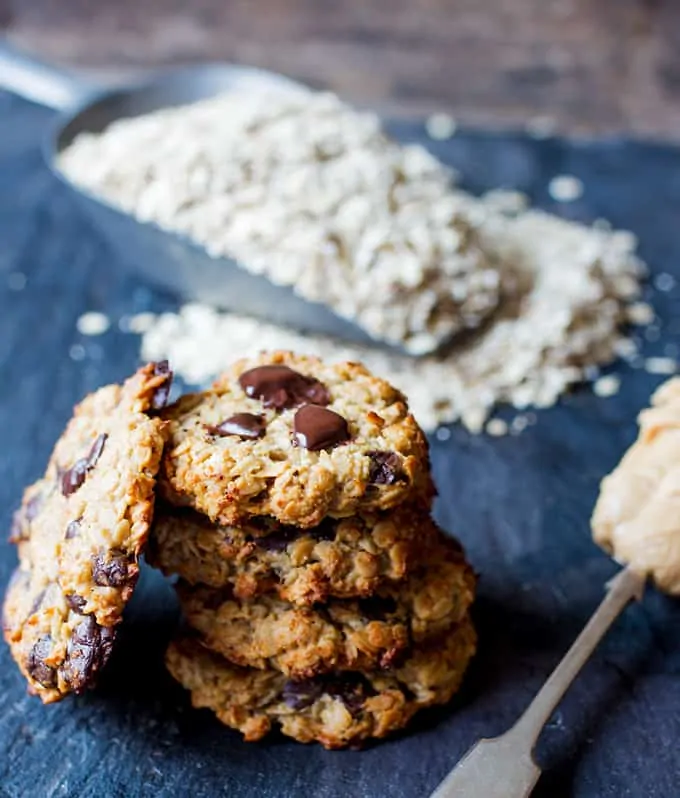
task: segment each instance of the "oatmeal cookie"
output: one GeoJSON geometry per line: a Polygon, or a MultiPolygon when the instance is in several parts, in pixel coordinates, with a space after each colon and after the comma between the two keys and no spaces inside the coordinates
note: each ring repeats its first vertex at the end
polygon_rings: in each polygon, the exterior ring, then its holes
{"type": "Polygon", "coordinates": [[[190,692],[193,707],[213,710],[221,722],[241,731],[247,741],[258,741],[277,725],[284,734],[304,743],[316,741],[330,749],[355,745],[372,738],[381,738],[405,726],[416,712],[425,707],[448,702],[459,687],[469,661],[475,652],[476,634],[468,616],[440,638],[418,647],[409,659],[396,669],[363,674],[355,672],[337,673],[305,680],[291,681],[279,671],[242,668],[207,650],[195,639],[182,639],[171,644],[166,655],[166,664],[172,676],[190,692]]]}
{"type": "Polygon", "coordinates": [[[368,513],[343,519],[326,519],[317,527],[306,529],[282,525],[272,519],[252,519],[240,527],[214,525],[206,517],[191,510],[164,507],[156,509],[154,524],[146,552],[147,561],[169,575],[176,574],[189,583],[220,587],[232,585],[236,598],[245,599],[268,592],[276,592],[281,599],[299,605],[308,605],[325,601],[330,597],[342,598],[368,596],[382,585],[403,580],[424,545],[439,533],[429,514],[409,505],[402,505],[394,510],[380,513],[368,513]]]}
{"type": "Polygon", "coordinates": [[[182,607],[188,624],[200,633],[206,645],[239,665],[258,668],[274,668],[294,678],[306,678],[330,671],[372,670],[387,667],[404,659],[412,645],[436,636],[460,621],[467,612],[474,596],[475,579],[457,543],[442,537],[428,551],[405,583],[382,587],[374,596],[361,599],[337,599],[312,607],[295,606],[269,594],[246,601],[237,600],[229,589],[218,590],[202,587],[178,586],[182,607]]]}
{"type": "Polygon", "coordinates": [[[388,509],[408,500],[419,500],[428,507],[433,493],[426,438],[409,412],[404,395],[357,363],[325,364],[317,358],[276,351],[237,362],[209,391],[184,397],[165,412],[170,425],[170,438],[159,483],[166,500],[175,505],[190,506],[222,524],[239,524],[253,516],[271,516],[285,524],[303,527],[317,526],[326,516],[347,517],[360,511],[388,509]]]}
{"type": "Polygon", "coordinates": [[[7,591],[3,612],[3,628],[14,657],[28,681],[31,692],[39,694],[44,702],[56,701],[68,693],[85,690],[108,659],[116,626],[134,589],[139,571],[138,557],[146,541],[153,512],[155,483],[164,444],[167,424],[157,415],[167,401],[171,378],[167,363],[147,364],[122,386],[112,385],[98,390],[75,408],[74,415],[52,453],[45,476],[26,491],[20,510],[15,515],[10,539],[18,545],[20,564],[7,591]]]}

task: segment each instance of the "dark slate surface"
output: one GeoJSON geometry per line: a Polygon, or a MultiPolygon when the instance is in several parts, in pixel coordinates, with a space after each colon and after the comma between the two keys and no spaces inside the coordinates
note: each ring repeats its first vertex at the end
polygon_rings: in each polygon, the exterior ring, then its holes
{"type": "MultiPolygon", "coordinates": [[[[613,400],[598,400],[585,390],[576,392],[555,409],[538,413],[538,424],[518,438],[473,437],[456,427],[449,442],[433,442],[434,469],[443,495],[437,509],[440,519],[463,539],[482,578],[476,613],[483,643],[464,690],[454,706],[426,714],[409,733],[363,752],[327,752],[274,738],[264,744],[246,745],[206,714],[193,711],[162,671],[162,649],[177,618],[170,591],[158,577],[147,571],[131,608],[117,650],[97,692],[48,707],[29,697],[4,645],[0,647],[0,796],[126,796],[228,796],[413,797],[426,796],[457,758],[480,736],[501,733],[518,716],[601,598],[603,584],[616,568],[589,541],[587,522],[599,481],[635,436],[634,417],[660,379],[619,366],[625,390],[613,400]]],[[[124,274],[41,164],[38,144],[51,115],[47,112],[0,93],[0,526],[6,529],[24,484],[38,476],[74,402],[93,388],[127,374],[135,367],[138,339],[113,329],[100,338],[84,340],[76,331],[76,320],[84,310],[101,309],[113,316],[174,304],[124,274]],[[68,356],[72,346],[84,346],[83,360],[68,356]]],[[[680,721],[680,606],[650,590],[642,605],[630,608],[592,659],[542,736],[540,758],[547,769],[536,794],[542,798],[624,796],[669,798],[678,794],[680,721]]],[[[553,174],[572,173],[586,180],[585,197],[566,211],[584,219],[604,216],[639,233],[642,253],[655,271],[680,272],[680,158],[674,149],[622,142],[575,144],[463,133],[449,143],[432,145],[437,154],[463,169],[473,189],[502,184],[528,190],[540,205],[551,207],[545,186],[553,174]]],[[[662,322],[662,341],[646,344],[646,352],[661,352],[670,341],[680,344],[680,291],[654,295],[662,322]]],[[[4,585],[16,560],[11,546],[0,543],[0,584],[4,585]]],[[[419,126],[400,130],[407,137],[423,136],[419,126]]]]}

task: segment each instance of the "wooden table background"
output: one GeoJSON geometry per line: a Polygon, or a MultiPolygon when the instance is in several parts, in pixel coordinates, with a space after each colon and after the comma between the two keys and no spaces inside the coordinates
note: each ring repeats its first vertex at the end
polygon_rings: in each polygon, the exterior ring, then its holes
{"type": "Polygon", "coordinates": [[[309,0],[129,0],[0,0],[0,25],[13,40],[57,61],[113,73],[145,66],[218,58],[266,66],[319,86],[331,87],[349,100],[390,114],[413,115],[444,109],[466,124],[502,127],[521,126],[537,116],[548,116],[561,132],[576,134],[625,133],[676,140],[680,139],[680,3],[669,0],[309,0]]]}

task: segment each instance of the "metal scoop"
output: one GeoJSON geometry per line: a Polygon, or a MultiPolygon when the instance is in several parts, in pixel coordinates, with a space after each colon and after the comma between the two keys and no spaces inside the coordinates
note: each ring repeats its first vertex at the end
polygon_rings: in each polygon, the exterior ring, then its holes
{"type": "Polygon", "coordinates": [[[186,104],[231,91],[257,91],[274,88],[308,91],[307,87],[280,75],[259,69],[227,64],[211,64],[177,69],[136,85],[112,90],[88,84],[81,79],[31,58],[0,39],[0,86],[60,113],[56,124],[44,143],[43,152],[47,165],[55,176],[71,193],[83,210],[114,250],[122,263],[154,284],[189,299],[307,331],[325,334],[360,343],[377,344],[366,332],[321,304],[302,299],[290,288],[275,285],[264,277],[251,274],[229,258],[214,258],[184,235],[168,232],[153,223],[140,222],[73,184],[55,165],[56,157],[82,132],[100,132],[117,119],[142,115],[164,108],[186,104]]]}

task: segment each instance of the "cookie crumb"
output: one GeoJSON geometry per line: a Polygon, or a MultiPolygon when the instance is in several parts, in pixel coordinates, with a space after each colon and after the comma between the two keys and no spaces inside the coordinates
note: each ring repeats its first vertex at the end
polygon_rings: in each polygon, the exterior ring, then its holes
{"type": "Polygon", "coordinates": [[[501,437],[508,434],[508,423],[504,420],[499,418],[495,418],[488,421],[485,428],[487,434],[493,437],[501,437]]]}
{"type": "Polygon", "coordinates": [[[451,115],[441,112],[430,114],[426,122],[426,131],[430,138],[434,140],[446,140],[451,138],[456,132],[457,128],[457,124],[455,120],[451,115]]]}
{"type": "Polygon", "coordinates": [[[581,180],[574,176],[570,175],[558,175],[551,180],[548,186],[548,191],[553,200],[560,202],[571,202],[580,198],[583,193],[583,184],[581,180]]]}
{"type": "Polygon", "coordinates": [[[655,313],[653,308],[650,304],[643,302],[636,302],[630,305],[629,305],[626,311],[626,318],[629,323],[636,326],[644,326],[652,323],[655,317],[655,313]]]}
{"type": "Polygon", "coordinates": [[[107,332],[110,327],[110,319],[103,313],[95,311],[83,313],[77,321],[77,328],[79,333],[88,336],[98,336],[107,332]]]}
{"type": "Polygon", "coordinates": [[[677,369],[677,363],[674,359],[666,357],[650,357],[645,360],[645,369],[649,374],[658,375],[672,375],[676,373],[677,369]]]}
{"type": "Polygon", "coordinates": [[[593,390],[596,395],[601,398],[608,398],[617,394],[620,388],[621,380],[619,376],[615,375],[606,375],[599,378],[593,385],[593,390]]]}

